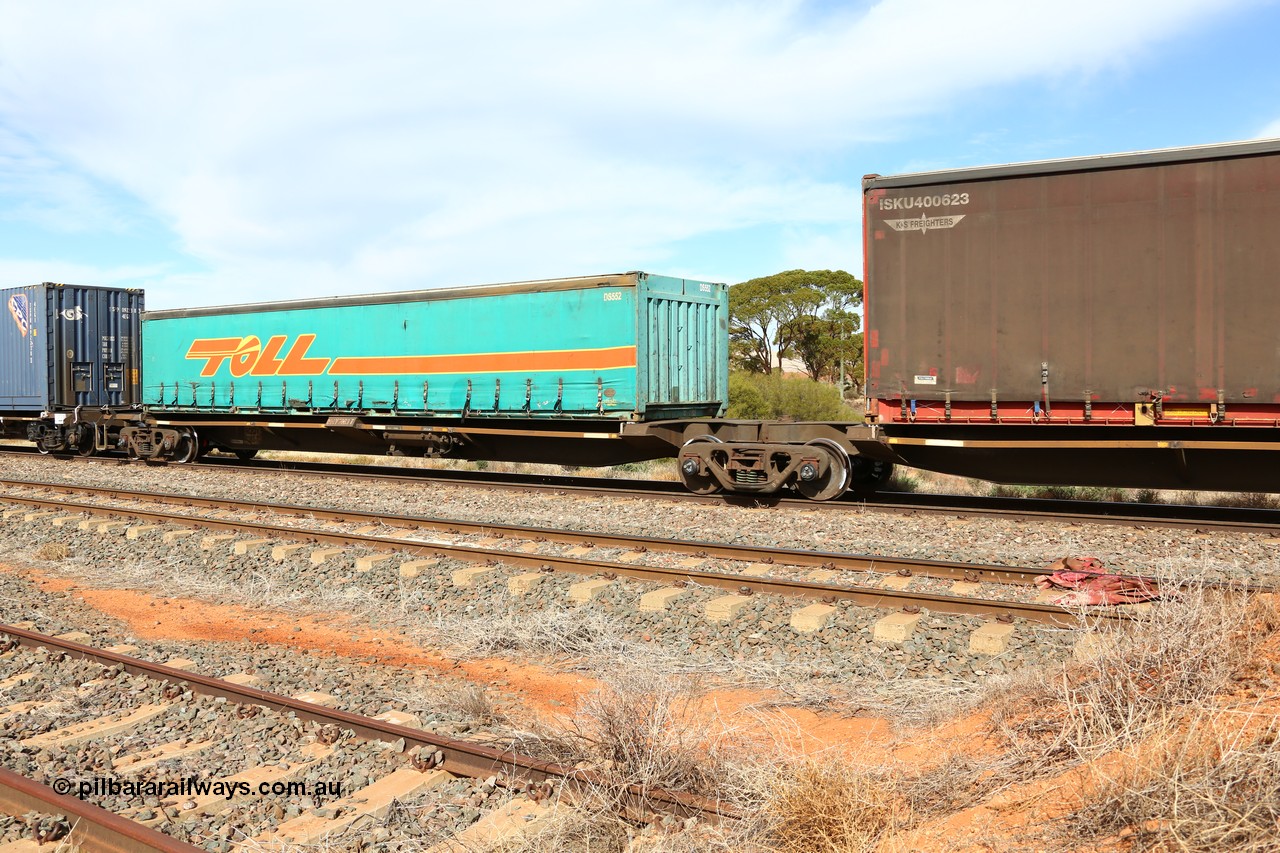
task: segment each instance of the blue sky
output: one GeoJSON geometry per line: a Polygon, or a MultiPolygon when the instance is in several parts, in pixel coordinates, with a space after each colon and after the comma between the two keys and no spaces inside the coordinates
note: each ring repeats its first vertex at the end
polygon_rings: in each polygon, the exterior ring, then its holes
{"type": "Polygon", "coordinates": [[[331,2],[0,2],[0,288],[47,280],[146,288],[153,309],[639,270],[733,282],[796,267],[861,270],[859,192],[861,175],[1151,149],[1280,135],[1280,4],[1255,0],[1019,0],[884,0],[878,3],[541,0],[537,3],[331,2]]]}

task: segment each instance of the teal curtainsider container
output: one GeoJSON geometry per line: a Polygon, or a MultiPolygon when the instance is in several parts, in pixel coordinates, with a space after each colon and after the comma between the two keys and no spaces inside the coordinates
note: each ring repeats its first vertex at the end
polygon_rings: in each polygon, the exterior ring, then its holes
{"type": "Polygon", "coordinates": [[[632,420],[719,416],[728,402],[728,301],[726,285],[631,272],[618,274],[469,287],[206,308],[147,312],[143,321],[144,401],[149,407],[181,411],[238,412],[360,412],[432,417],[602,418],[632,420]]]}

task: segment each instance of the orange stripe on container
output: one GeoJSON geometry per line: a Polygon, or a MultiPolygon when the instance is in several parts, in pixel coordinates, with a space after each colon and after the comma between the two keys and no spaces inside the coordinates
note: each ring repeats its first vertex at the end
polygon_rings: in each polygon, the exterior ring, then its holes
{"type": "Polygon", "coordinates": [[[636,348],[630,346],[605,349],[421,356],[363,357],[336,357],[328,375],[392,375],[596,370],[636,367],[636,348]]]}

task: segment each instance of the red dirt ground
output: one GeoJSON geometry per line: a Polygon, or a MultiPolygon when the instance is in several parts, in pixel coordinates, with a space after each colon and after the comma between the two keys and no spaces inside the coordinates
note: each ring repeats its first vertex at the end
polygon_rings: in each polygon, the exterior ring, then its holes
{"type": "MultiPolygon", "coordinates": [[[[315,617],[229,605],[218,605],[187,598],[158,597],[142,591],[86,588],[79,582],[53,577],[34,568],[0,564],[0,570],[27,578],[45,590],[69,593],[103,614],[122,620],[138,638],[155,640],[250,643],[331,655],[369,664],[383,664],[428,669],[500,689],[516,697],[523,710],[550,720],[572,711],[599,683],[587,677],[501,658],[461,661],[434,649],[425,648],[400,635],[367,628],[340,614],[315,617]]],[[[860,753],[870,748],[880,753],[890,727],[882,720],[815,713],[807,709],[768,707],[776,697],[768,691],[713,690],[702,699],[709,712],[714,710],[732,730],[744,734],[780,735],[805,753],[838,748],[860,753]]]]}
{"type": "MultiPolygon", "coordinates": [[[[500,658],[461,661],[397,634],[371,630],[342,615],[303,617],[267,610],[205,603],[191,599],[157,597],[141,591],[95,589],[28,567],[0,564],[0,571],[24,577],[47,591],[71,594],[101,613],[124,621],[138,637],[155,640],[252,643],[345,658],[370,665],[388,664],[434,671],[500,689],[520,706],[506,710],[536,714],[549,721],[571,712],[582,698],[600,685],[588,677],[500,658]]],[[[802,709],[773,707],[771,693],[748,690],[712,690],[702,700],[707,713],[715,713],[736,735],[774,737],[809,754],[838,749],[852,760],[870,765],[889,761],[922,766],[955,753],[978,755],[991,748],[985,713],[959,720],[930,732],[916,732],[904,741],[884,720],[821,714],[802,709]]],[[[886,853],[927,850],[985,851],[1037,849],[1035,840],[1041,824],[1080,805],[1104,771],[1141,758],[1141,754],[1107,756],[1089,766],[1074,768],[1057,777],[1012,786],[988,801],[883,840],[877,849],[886,853]]],[[[1260,694],[1245,692],[1239,697],[1221,697],[1224,703],[1238,700],[1264,713],[1280,713],[1280,698],[1253,699],[1260,694]]],[[[1120,852],[1129,848],[1121,839],[1095,848],[1120,852]]],[[[1273,642],[1269,659],[1280,661],[1273,642]]],[[[1058,849],[1048,840],[1044,849],[1058,849]]]]}

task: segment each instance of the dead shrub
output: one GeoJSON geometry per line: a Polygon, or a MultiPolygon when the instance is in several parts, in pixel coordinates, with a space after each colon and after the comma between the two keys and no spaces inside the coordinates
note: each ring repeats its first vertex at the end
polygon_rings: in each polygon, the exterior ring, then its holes
{"type": "Polygon", "coordinates": [[[919,819],[975,803],[997,783],[992,764],[955,753],[918,771],[911,768],[861,768],[839,757],[799,758],[784,729],[745,742],[741,732],[726,732],[701,703],[695,680],[632,664],[603,677],[604,687],[584,699],[575,712],[554,729],[541,722],[515,739],[512,748],[590,772],[560,803],[564,810],[525,839],[503,845],[503,852],[541,850],[624,851],[641,835],[640,849],[652,852],[710,850],[768,852],[831,853],[868,850],[888,834],[909,828],[919,819]],[[619,807],[660,789],[700,794],[734,807],[746,819],[715,827],[699,825],[691,831],[680,824],[650,828],[630,817],[619,817],[619,807]]]}
{"type": "Polygon", "coordinates": [[[728,831],[696,822],[693,828],[668,815],[650,827],[646,821],[661,813],[652,795],[659,791],[698,794],[752,813],[762,800],[764,774],[759,767],[738,760],[751,749],[734,738],[732,743],[721,725],[699,705],[700,692],[692,679],[642,665],[615,663],[615,670],[601,677],[602,687],[582,699],[577,709],[553,726],[540,722],[513,738],[510,748],[581,769],[572,786],[562,787],[556,813],[522,840],[503,843],[502,853],[527,850],[622,851],[638,849],[660,853],[747,849],[748,839],[735,827],[728,831]],[[639,848],[630,846],[641,835],[645,839],[639,848]]]}
{"type": "Polygon", "coordinates": [[[648,670],[623,668],[605,676],[603,686],[583,699],[574,713],[553,729],[542,723],[514,738],[513,748],[561,763],[575,765],[590,773],[589,797],[614,806],[627,799],[645,808],[649,794],[658,790],[690,793],[732,800],[735,785],[731,765],[732,751],[725,731],[698,706],[698,694],[690,680],[648,670]]]}
{"type": "Polygon", "coordinates": [[[396,693],[395,698],[410,713],[422,718],[442,715],[451,718],[458,718],[479,726],[506,725],[509,721],[506,713],[496,705],[487,688],[482,685],[467,684],[461,687],[434,679],[419,679],[407,688],[396,693]]]}
{"type": "Polygon", "coordinates": [[[883,836],[908,825],[911,819],[910,805],[884,774],[857,769],[836,757],[802,763],[778,775],[774,782],[774,791],[763,806],[761,817],[766,827],[764,833],[773,849],[799,853],[853,853],[872,850],[883,836]]]}
{"type": "Polygon", "coordinates": [[[1135,850],[1172,849],[1195,851],[1237,850],[1258,851],[1280,848],[1280,722],[1270,713],[1221,707],[1222,699],[1261,671],[1268,662],[1261,648],[1280,626],[1280,615],[1273,596],[1204,595],[1203,591],[1180,598],[1173,612],[1183,618],[1137,632],[1139,637],[1159,639],[1125,668],[1129,676],[1098,679],[1099,663],[1107,657],[1094,655],[1094,682],[1109,683],[1109,688],[1074,695],[1077,702],[1101,698],[1104,704],[1096,714],[1076,706],[1073,745],[1080,751],[1081,741],[1136,747],[1117,773],[1102,776],[1097,796],[1069,817],[1074,832],[1119,835],[1135,850]],[[1119,714],[1118,700],[1127,693],[1137,710],[1119,714]],[[1128,720],[1136,727],[1129,733],[1114,730],[1128,720]]]}
{"type": "Polygon", "coordinates": [[[35,553],[35,558],[50,561],[59,561],[67,559],[72,555],[72,550],[67,544],[60,542],[47,542],[40,546],[35,553]]]}
{"type": "Polygon", "coordinates": [[[446,704],[447,707],[458,712],[466,719],[487,725],[505,720],[505,715],[496,708],[491,697],[485,687],[478,685],[469,685],[453,694],[446,704]]]}
{"type": "Polygon", "coordinates": [[[692,685],[681,678],[661,677],[644,671],[622,671],[611,677],[601,689],[584,698],[571,724],[570,740],[576,743],[588,766],[600,773],[605,785],[621,793],[626,788],[645,793],[658,789],[715,795],[719,787],[719,753],[717,747],[721,737],[697,707],[692,685]]]}
{"type": "Polygon", "coordinates": [[[910,806],[910,813],[916,817],[951,813],[968,807],[978,802],[1000,784],[1001,774],[997,772],[999,761],[994,759],[979,760],[963,753],[950,753],[935,763],[929,764],[919,771],[899,774],[896,784],[899,794],[910,806]]]}
{"type": "Polygon", "coordinates": [[[490,845],[482,845],[475,849],[484,853],[540,853],[551,850],[575,853],[626,853],[632,833],[631,827],[615,813],[599,807],[593,808],[581,803],[570,806],[559,802],[551,814],[544,817],[531,827],[500,839],[490,845]]]}

